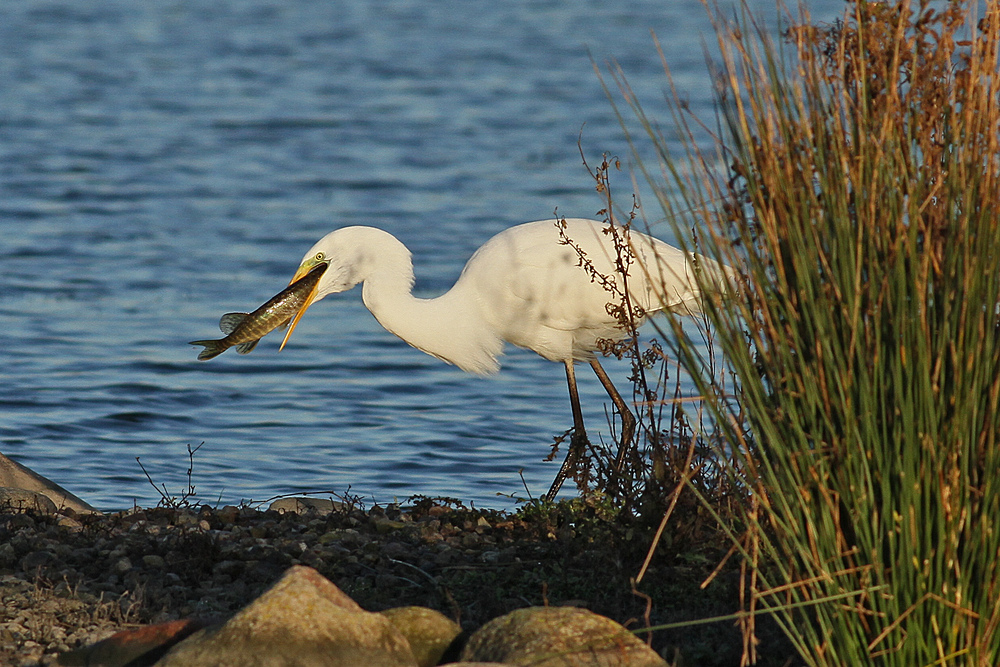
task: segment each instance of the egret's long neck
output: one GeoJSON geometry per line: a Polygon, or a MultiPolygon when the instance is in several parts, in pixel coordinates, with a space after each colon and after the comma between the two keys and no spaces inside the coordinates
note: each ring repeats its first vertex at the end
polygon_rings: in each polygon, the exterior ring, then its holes
{"type": "Polygon", "coordinates": [[[465,294],[460,284],[439,298],[421,299],[412,295],[413,269],[408,253],[400,242],[401,252],[385,252],[387,248],[380,248],[380,255],[372,259],[363,283],[363,301],[382,326],[419,350],[456,365],[466,371],[481,374],[493,373],[499,368],[497,358],[504,344],[484,323],[475,299],[465,294]]]}

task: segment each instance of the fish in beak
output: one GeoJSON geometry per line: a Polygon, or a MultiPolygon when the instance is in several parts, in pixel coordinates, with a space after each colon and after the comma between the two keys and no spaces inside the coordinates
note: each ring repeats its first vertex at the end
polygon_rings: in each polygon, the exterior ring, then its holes
{"type": "Polygon", "coordinates": [[[191,345],[200,345],[205,348],[198,356],[198,360],[207,360],[219,355],[230,347],[235,347],[240,354],[246,354],[253,350],[262,337],[274,330],[286,326],[295,312],[300,316],[310,302],[314,300],[318,291],[317,286],[328,266],[325,262],[312,261],[308,270],[299,273],[289,286],[251,313],[237,312],[224,314],[220,321],[220,328],[226,337],[218,339],[192,341],[191,345]]]}
{"type": "MultiPolygon", "coordinates": [[[[284,337],[278,351],[283,349],[300,320],[313,301],[315,301],[318,291],[319,281],[317,280],[315,284],[307,295],[299,309],[291,319],[284,337]]],[[[291,285],[302,279],[320,264],[328,266],[326,262],[310,260],[303,263],[298,269],[288,285],[291,285]]]]}

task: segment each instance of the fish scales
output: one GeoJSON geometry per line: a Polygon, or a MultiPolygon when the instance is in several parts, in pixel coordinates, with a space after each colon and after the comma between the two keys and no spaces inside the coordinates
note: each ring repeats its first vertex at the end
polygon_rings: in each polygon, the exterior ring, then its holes
{"type": "Polygon", "coordinates": [[[316,287],[327,266],[326,264],[320,264],[299,280],[293,283],[251,313],[227,313],[221,317],[219,327],[226,336],[222,339],[191,341],[191,345],[200,345],[206,348],[197,355],[199,360],[210,359],[235,346],[240,354],[249,353],[263,336],[286,324],[305,303],[316,287]]]}

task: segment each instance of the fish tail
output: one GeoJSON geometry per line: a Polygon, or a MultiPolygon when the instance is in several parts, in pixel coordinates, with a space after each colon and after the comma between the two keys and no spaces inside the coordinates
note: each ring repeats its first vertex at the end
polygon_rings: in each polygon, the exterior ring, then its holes
{"type": "Polygon", "coordinates": [[[231,346],[223,339],[215,340],[202,340],[189,342],[192,345],[203,345],[205,349],[198,354],[198,360],[207,360],[219,355],[231,346]]]}

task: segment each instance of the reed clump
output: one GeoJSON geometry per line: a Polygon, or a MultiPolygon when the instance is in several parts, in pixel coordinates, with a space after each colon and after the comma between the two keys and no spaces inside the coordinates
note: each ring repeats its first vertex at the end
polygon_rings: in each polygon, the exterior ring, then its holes
{"type": "MultiPolygon", "coordinates": [[[[660,172],[648,171],[666,213],[683,229],[709,230],[701,245],[741,274],[729,298],[711,304],[706,315],[738,383],[737,391],[718,392],[704,349],[675,322],[676,351],[706,400],[730,475],[746,492],[746,532],[731,535],[747,565],[747,612],[763,606],[775,615],[808,665],[1000,665],[1000,314],[1000,4],[900,0],[886,3],[850,2],[842,22],[814,26],[803,12],[789,18],[783,41],[774,43],[748,12],[716,23],[722,59],[718,72],[719,130],[701,126],[677,103],[675,119],[684,149],[677,155],[616,73],[627,100],[660,151],[660,172]]],[[[754,659],[751,614],[746,615],[748,662],[754,659]]]]}

